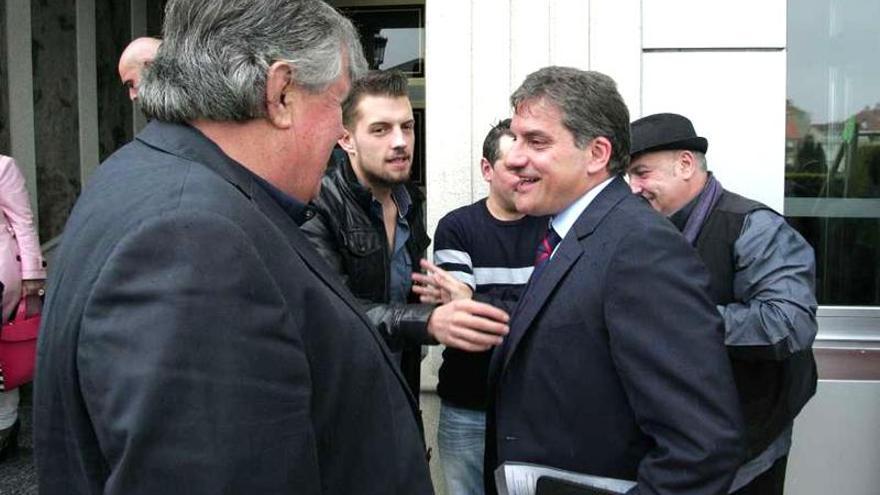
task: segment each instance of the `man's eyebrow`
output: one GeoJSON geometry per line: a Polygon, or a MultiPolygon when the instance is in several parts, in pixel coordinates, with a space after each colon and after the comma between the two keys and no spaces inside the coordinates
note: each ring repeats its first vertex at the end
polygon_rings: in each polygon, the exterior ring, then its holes
{"type": "MultiPolygon", "coordinates": [[[[389,126],[393,125],[393,122],[389,120],[375,120],[377,121],[372,121],[366,124],[368,127],[379,126],[379,125],[384,126],[389,126]]],[[[404,125],[416,122],[414,118],[408,119],[400,122],[400,125],[404,125]]]]}
{"type": "Polygon", "coordinates": [[[535,129],[537,130],[529,130],[522,133],[522,137],[529,139],[538,138],[550,138],[549,134],[543,131],[535,129]]]}

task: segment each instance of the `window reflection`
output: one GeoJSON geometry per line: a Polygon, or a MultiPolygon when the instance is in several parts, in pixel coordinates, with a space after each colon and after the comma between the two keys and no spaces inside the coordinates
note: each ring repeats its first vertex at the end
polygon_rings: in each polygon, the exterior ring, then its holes
{"type": "Polygon", "coordinates": [[[874,61],[880,49],[880,33],[873,24],[880,16],[880,3],[875,0],[796,0],[788,4],[788,81],[786,109],[785,215],[815,248],[817,259],[817,294],[821,305],[880,305],[880,67],[874,61]]]}

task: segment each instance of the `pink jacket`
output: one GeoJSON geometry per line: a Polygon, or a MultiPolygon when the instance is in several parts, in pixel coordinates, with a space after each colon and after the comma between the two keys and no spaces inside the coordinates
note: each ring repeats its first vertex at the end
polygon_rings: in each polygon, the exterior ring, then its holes
{"type": "Polygon", "coordinates": [[[2,301],[2,319],[4,323],[14,310],[21,296],[21,280],[46,279],[45,263],[41,253],[39,238],[33,223],[33,217],[24,178],[13,159],[0,154],[0,265],[0,280],[4,285],[2,301]]]}

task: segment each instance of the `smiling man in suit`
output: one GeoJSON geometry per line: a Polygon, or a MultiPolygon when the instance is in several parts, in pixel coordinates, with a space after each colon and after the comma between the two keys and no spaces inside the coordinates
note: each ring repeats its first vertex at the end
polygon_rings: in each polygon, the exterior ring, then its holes
{"type": "Polygon", "coordinates": [[[316,195],[333,144],[342,136],[341,107],[353,80],[366,70],[361,48],[351,22],[319,0],[171,0],[165,9],[164,40],[138,94],[150,122],[142,133],[102,164],[79,199],[67,223],[52,275],[40,340],[34,412],[37,471],[41,494],[153,494],[433,494],[417,421],[415,401],[381,337],[353,298],[300,231],[310,201],[316,195]]]}
{"type": "Polygon", "coordinates": [[[505,461],[533,462],[585,473],[638,481],[633,494],[726,494],[741,456],[742,427],[731,370],[724,348],[722,321],[707,295],[708,274],[698,258],[673,226],[632,193],[622,177],[629,160],[629,115],[613,81],[603,74],[550,66],[529,75],[512,96],[514,144],[507,161],[520,177],[515,198],[517,210],[532,215],[552,215],[551,227],[536,254],[536,267],[511,321],[510,334],[494,354],[490,366],[490,401],[486,474],[505,461]]]}

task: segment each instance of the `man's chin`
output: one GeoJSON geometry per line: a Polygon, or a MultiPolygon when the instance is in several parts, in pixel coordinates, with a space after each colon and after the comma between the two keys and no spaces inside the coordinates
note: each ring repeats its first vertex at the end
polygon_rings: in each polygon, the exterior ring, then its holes
{"type": "Polygon", "coordinates": [[[387,174],[385,178],[387,183],[393,185],[401,184],[405,183],[409,181],[411,176],[411,170],[408,170],[404,172],[395,172],[387,174]]]}
{"type": "Polygon", "coordinates": [[[523,198],[519,195],[514,203],[515,208],[517,212],[532,216],[538,216],[542,213],[537,213],[540,209],[538,205],[534,202],[529,200],[529,198],[523,198]]]}

